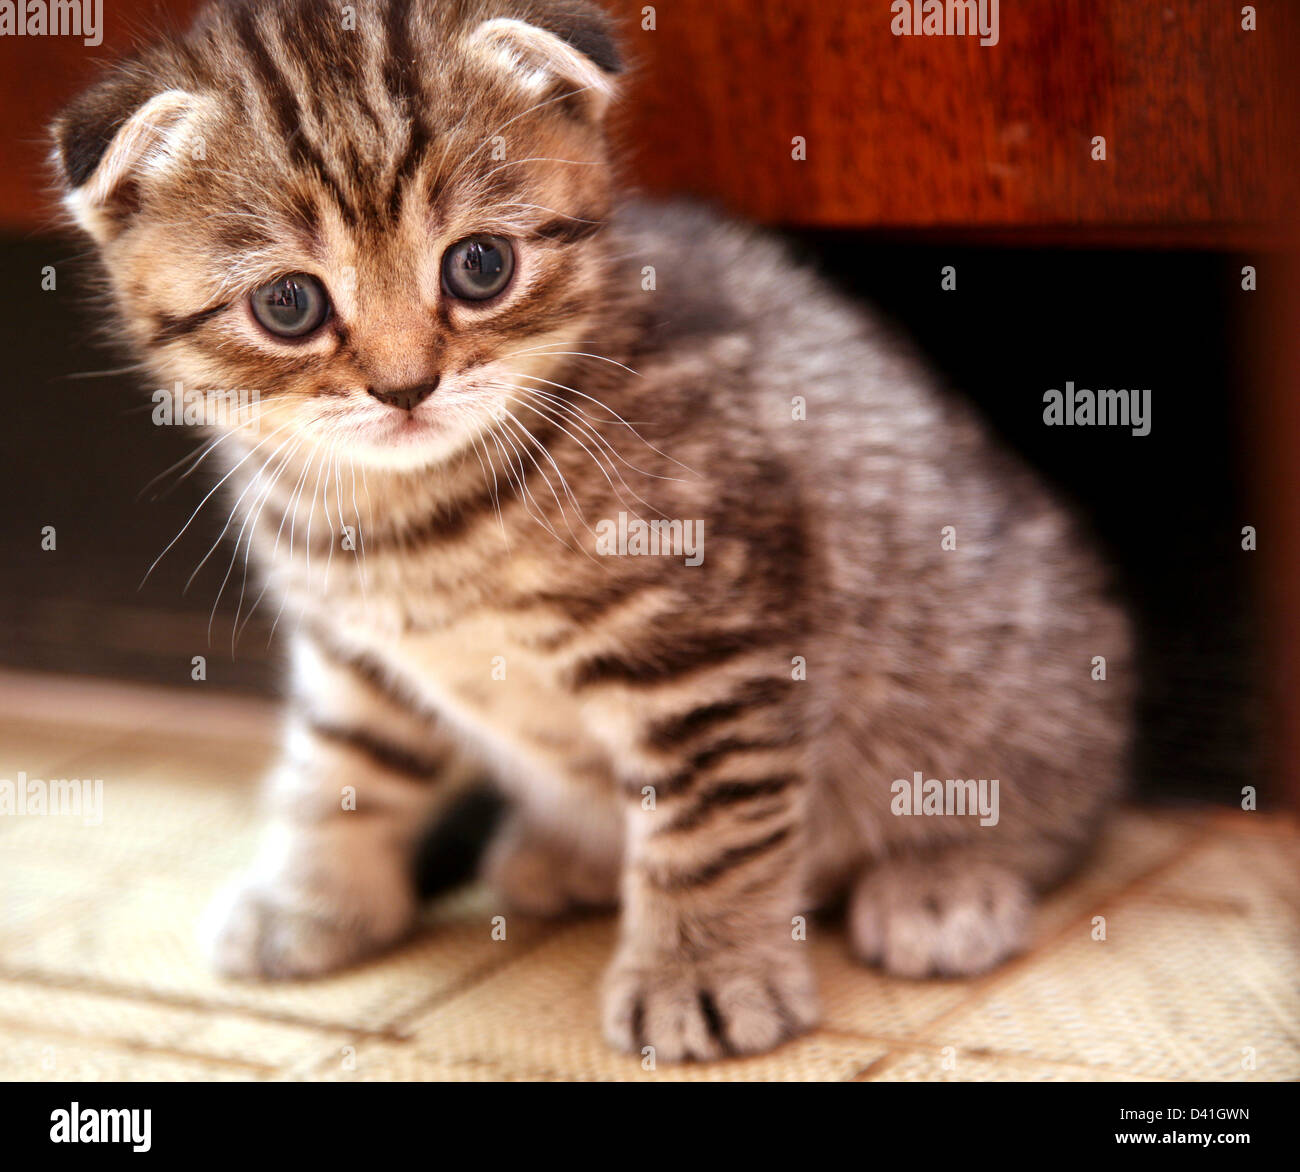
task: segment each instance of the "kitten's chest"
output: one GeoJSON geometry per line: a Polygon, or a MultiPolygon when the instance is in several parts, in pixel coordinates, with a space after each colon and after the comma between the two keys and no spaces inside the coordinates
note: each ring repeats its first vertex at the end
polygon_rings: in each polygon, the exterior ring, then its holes
{"type": "Polygon", "coordinates": [[[511,772],[525,774],[529,786],[546,781],[571,789],[577,777],[599,778],[604,772],[604,749],[589,736],[579,702],[558,683],[556,662],[524,644],[508,617],[488,611],[466,616],[440,629],[394,634],[357,622],[348,632],[350,641],[367,647],[371,655],[418,689],[421,697],[464,737],[499,766],[508,785],[511,772]]]}

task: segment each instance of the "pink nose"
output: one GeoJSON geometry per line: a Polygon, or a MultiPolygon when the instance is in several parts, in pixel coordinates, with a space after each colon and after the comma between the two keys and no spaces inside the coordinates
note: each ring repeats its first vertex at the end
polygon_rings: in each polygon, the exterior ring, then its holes
{"type": "Polygon", "coordinates": [[[440,382],[440,375],[435,375],[432,381],[417,385],[389,389],[367,388],[368,393],[384,404],[403,410],[410,411],[435,392],[440,382]]]}

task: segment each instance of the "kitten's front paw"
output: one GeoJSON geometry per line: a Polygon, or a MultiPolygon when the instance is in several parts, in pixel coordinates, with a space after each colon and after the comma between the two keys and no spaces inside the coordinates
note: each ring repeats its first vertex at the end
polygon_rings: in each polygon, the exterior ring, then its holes
{"type": "Polygon", "coordinates": [[[820,1014],[812,975],[805,961],[799,956],[727,953],[689,965],[670,961],[657,965],[640,963],[634,955],[618,956],[606,975],[604,994],[604,1029],[607,1040],[620,1050],[640,1054],[644,1047],[653,1047],[655,1058],[662,1061],[705,1060],[766,1051],[813,1026],[820,1014]]]}
{"type": "Polygon", "coordinates": [[[350,965],[393,944],[410,930],[418,911],[413,886],[394,868],[385,868],[379,860],[372,860],[367,871],[354,875],[333,874],[327,869],[267,876],[256,872],[219,893],[208,909],[201,932],[207,953],[216,970],[229,977],[296,978],[325,974],[350,965]]]}

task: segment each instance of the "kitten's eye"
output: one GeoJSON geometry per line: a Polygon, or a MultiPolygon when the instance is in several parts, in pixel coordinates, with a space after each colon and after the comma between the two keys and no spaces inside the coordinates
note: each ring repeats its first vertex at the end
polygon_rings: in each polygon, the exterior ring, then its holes
{"type": "Polygon", "coordinates": [[[325,321],[330,309],[330,303],[324,288],[317,279],[307,274],[298,273],[282,277],[256,290],[251,296],[250,303],[253,314],[261,325],[274,335],[287,338],[301,338],[317,329],[325,321]]]}
{"type": "Polygon", "coordinates": [[[510,242],[502,237],[479,235],[466,238],[452,245],[443,256],[442,269],[445,290],[452,296],[466,300],[484,300],[499,294],[510,281],[514,266],[514,254],[510,242]]]}

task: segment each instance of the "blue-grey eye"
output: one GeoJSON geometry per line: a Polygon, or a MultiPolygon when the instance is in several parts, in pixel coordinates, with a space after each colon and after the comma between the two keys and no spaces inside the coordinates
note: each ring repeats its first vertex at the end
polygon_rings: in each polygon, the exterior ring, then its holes
{"type": "Polygon", "coordinates": [[[486,235],[476,235],[461,240],[451,246],[443,256],[442,272],[445,291],[451,296],[464,300],[485,300],[495,296],[507,286],[513,273],[514,263],[513,249],[509,241],[501,237],[486,235]]]}
{"type": "Polygon", "coordinates": [[[314,331],[324,322],[330,311],[329,298],[320,282],[309,274],[295,273],[280,278],[256,290],[251,296],[250,302],[252,311],[258,322],[273,335],[288,338],[301,338],[314,331]]]}

